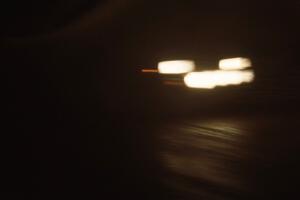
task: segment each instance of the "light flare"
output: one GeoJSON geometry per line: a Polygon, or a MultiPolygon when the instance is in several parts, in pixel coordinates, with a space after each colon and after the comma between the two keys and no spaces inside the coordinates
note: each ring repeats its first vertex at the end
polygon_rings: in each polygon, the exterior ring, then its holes
{"type": "Polygon", "coordinates": [[[158,67],[158,72],[161,74],[182,74],[194,71],[195,67],[195,65],[194,61],[188,60],[176,60],[172,61],[167,61],[159,62],[158,67]]]}
{"type": "Polygon", "coordinates": [[[247,58],[245,58],[239,57],[241,58],[237,58],[223,59],[219,61],[219,69],[224,70],[242,70],[248,68],[252,66],[251,60],[247,58]]]}
{"type": "Polygon", "coordinates": [[[228,71],[216,70],[214,71],[192,72],[187,74],[184,78],[184,82],[187,87],[194,88],[212,89],[216,87],[217,86],[238,85],[244,83],[248,83],[253,81],[255,76],[253,71],[251,70],[239,71],[228,71]]]}

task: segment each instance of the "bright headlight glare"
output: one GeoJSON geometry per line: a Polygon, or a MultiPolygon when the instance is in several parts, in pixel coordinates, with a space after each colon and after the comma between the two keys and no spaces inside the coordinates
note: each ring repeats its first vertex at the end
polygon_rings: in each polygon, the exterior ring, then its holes
{"type": "Polygon", "coordinates": [[[246,58],[232,58],[228,59],[223,59],[219,61],[219,68],[222,70],[242,70],[252,66],[251,61],[250,59],[246,58]]]}
{"type": "Polygon", "coordinates": [[[253,81],[254,79],[254,73],[252,70],[242,71],[228,71],[216,70],[214,71],[192,72],[187,74],[184,78],[184,82],[187,87],[194,88],[212,89],[216,87],[217,86],[238,85],[244,83],[248,83],[253,81]]]}
{"type": "Polygon", "coordinates": [[[182,74],[187,73],[195,70],[195,65],[194,61],[188,60],[175,60],[173,61],[164,61],[159,63],[158,66],[158,72],[162,74],[182,74]]]}

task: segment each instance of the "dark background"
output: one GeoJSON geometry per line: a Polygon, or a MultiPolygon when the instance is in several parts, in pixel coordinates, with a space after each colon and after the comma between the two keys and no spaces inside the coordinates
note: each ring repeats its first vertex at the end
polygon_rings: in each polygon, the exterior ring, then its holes
{"type": "MultiPolygon", "coordinates": [[[[4,190],[13,198],[43,199],[98,198],[116,199],[123,198],[165,198],[165,188],[158,183],[160,178],[165,173],[157,156],[156,129],[166,122],[181,119],[189,116],[205,118],[216,116],[277,116],[298,119],[299,83],[300,72],[298,58],[300,1],[225,1],[137,1],[133,0],[115,1],[90,1],[72,0],[43,2],[33,1],[10,1],[8,5],[1,6],[1,64],[4,74],[5,89],[3,95],[5,112],[4,117],[3,140],[4,190]],[[182,87],[164,86],[157,75],[145,75],[140,73],[141,68],[155,67],[160,60],[171,59],[194,59],[198,64],[214,68],[220,58],[246,56],[252,59],[256,77],[254,84],[238,87],[218,88],[212,91],[194,90],[182,87]]],[[[298,133],[298,128],[292,128],[292,132],[298,133]]]]}

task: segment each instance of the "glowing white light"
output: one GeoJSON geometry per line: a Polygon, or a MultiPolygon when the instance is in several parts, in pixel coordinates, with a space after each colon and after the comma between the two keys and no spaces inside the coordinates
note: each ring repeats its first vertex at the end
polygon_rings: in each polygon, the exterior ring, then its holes
{"type": "Polygon", "coordinates": [[[162,74],[181,74],[190,72],[194,70],[195,68],[195,64],[193,61],[187,60],[178,60],[176,61],[164,61],[159,63],[158,66],[158,72],[162,74]]]}
{"type": "Polygon", "coordinates": [[[212,71],[194,72],[188,73],[184,78],[184,83],[185,83],[187,87],[194,88],[212,89],[216,87],[216,86],[237,85],[244,83],[248,83],[253,81],[254,79],[254,73],[252,70],[242,71],[229,71],[215,70],[217,71],[212,71]]]}
{"type": "Polygon", "coordinates": [[[251,60],[247,58],[231,58],[229,59],[224,59],[219,61],[219,68],[223,70],[240,70],[245,69],[252,66],[251,61],[251,60]]]}

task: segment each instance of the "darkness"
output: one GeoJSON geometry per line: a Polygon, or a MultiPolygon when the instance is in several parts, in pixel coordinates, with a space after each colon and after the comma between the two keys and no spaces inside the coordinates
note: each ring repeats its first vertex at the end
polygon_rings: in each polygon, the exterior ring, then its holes
{"type": "Polygon", "coordinates": [[[300,1],[195,1],[91,0],[66,0],[46,2],[33,1],[13,1],[1,6],[1,63],[5,85],[2,95],[4,109],[2,137],[3,193],[11,199],[178,199],[289,199],[298,197],[300,139],[299,134],[299,81],[300,77],[299,54],[299,37],[300,1]],[[142,74],[141,68],[155,68],[159,61],[171,59],[193,59],[199,65],[213,69],[221,58],[242,56],[251,58],[256,77],[253,84],[204,90],[189,89],[182,86],[172,86],[161,84],[165,77],[155,74],[142,74]]]}

